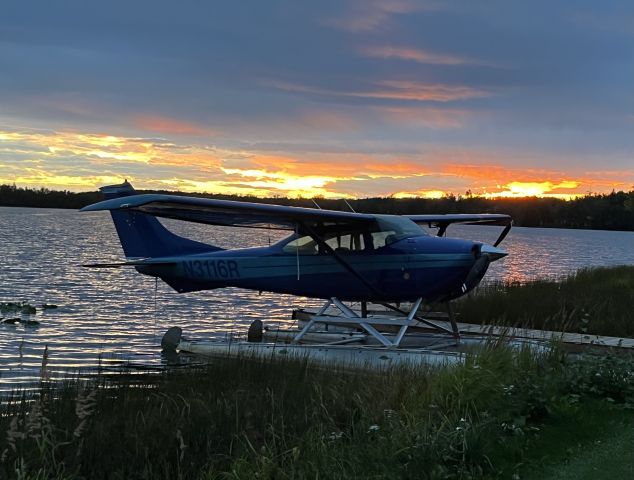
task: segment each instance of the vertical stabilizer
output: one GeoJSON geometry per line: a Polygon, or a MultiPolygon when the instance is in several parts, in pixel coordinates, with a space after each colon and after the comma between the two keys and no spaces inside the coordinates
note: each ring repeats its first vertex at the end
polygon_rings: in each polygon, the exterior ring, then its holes
{"type": "MultiPolygon", "coordinates": [[[[220,250],[220,248],[185,238],[172,233],[159,222],[154,216],[127,210],[111,210],[111,214],[126,257],[131,258],[163,257],[207,252],[220,250]]],[[[100,190],[106,199],[135,195],[137,193],[127,179],[123,184],[102,187],[100,190]]]]}

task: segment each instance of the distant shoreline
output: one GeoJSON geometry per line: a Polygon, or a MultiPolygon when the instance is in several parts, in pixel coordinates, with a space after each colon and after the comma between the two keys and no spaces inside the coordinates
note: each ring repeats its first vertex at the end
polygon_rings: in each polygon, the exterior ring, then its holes
{"type": "MultiPolygon", "coordinates": [[[[369,198],[348,200],[348,204],[357,212],[385,214],[432,214],[455,213],[504,213],[512,216],[515,226],[620,231],[634,231],[634,190],[627,192],[620,191],[607,194],[589,195],[572,200],[532,197],[487,199],[482,197],[449,195],[440,199],[410,198],[397,199],[390,197],[369,198]]],[[[102,200],[100,192],[75,192],[24,188],[13,185],[0,185],[0,207],[15,207],[77,209],[102,200]]],[[[139,193],[154,193],[193,196],[271,204],[276,204],[314,208],[316,201],[322,209],[349,211],[349,207],[343,199],[301,198],[293,199],[281,197],[270,198],[202,193],[193,194],[168,191],[139,191],[139,193]]]]}

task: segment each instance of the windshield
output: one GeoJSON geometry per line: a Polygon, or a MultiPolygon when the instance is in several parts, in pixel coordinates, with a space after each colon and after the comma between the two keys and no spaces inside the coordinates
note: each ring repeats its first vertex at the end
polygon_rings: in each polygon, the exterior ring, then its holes
{"type": "Polygon", "coordinates": [[[427,235],[425,231],[410,219],[405,217],[394,215],[375,215],[380,231],[393,231],[396,235],[403,236],[414,236],[427,235]]]}

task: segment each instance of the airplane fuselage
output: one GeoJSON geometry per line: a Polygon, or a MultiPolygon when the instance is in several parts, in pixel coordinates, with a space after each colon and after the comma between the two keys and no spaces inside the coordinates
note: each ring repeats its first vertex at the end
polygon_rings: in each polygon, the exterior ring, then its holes
{"type": "Polygon", "coordinates": [[[362,276],[364,281],[344,267],[340,261],[331,254],[286,254],[280,244],[266,247],[225,250],[177,257],[157,258],[152,260],[163,264],[136,266],[141,273],[160,277],[178,291],[183,292],[226,287],[234,287],[288,294],[321,298],[337,297],[343,300],[359,301],[368,300],[401,301],[414,300],[421,297],[429,301],[462,295],[465,291],[463,284],[476,259],[474,251],[481,245],[472,241],[424,236],[401,239],[382,250],[345,252],[339,253],[340,258],[362,276]]]}

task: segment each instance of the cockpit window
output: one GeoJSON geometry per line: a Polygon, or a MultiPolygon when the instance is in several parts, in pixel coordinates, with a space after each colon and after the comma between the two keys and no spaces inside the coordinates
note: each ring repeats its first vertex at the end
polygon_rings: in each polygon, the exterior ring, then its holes
{"type": "MultiPolygon", "coordinates": [[[[349,252],[362,251],[366,249],[365,235],[363,231],[338,231],[334,232],[322,233],[322,237],[327,245],[335,251],[343,253],[349,252]]],[[[282,252],[303,255],[315,255],[321,252],[320,246],[309,236],[300,236],[285,244],[282,252]]]]}
{"type": "Polygon", "coordinates": [[[309,236],[301,236],[294,239],[287,243],[282,249],[284,253],[289,253],[303,255],[314,255],[318,254],[318,246],[316,242],[309,236]]]}
{"type": "Polygon", "coordinates": [[[383,246],[387,246],[395,242],[404,238],[428,235],[423,229],[411,220],[404,217],[392,215],[376,215],[375,217],[377,222],[378,230],[372,232],[374,248],[379,248],[383,246]]]}
{"type": "MultiPolygon", "coordinates": [[[[375,215],[376,223],[353,228],[352,227],[342,228],[324,227],[316,229],[327,245],[334,250],[341,253],[351,253],[375,250],[389,245],[404,238],[428,235],[422,228],[408,218],[390,215],[375,215]]],[[[283,252],[296,255],[316,255],[322,253],[327,253],[324,248],[319,246],[317,242],[307,235],[295,235],[286,240],[282,248],[283,252]]]]}

